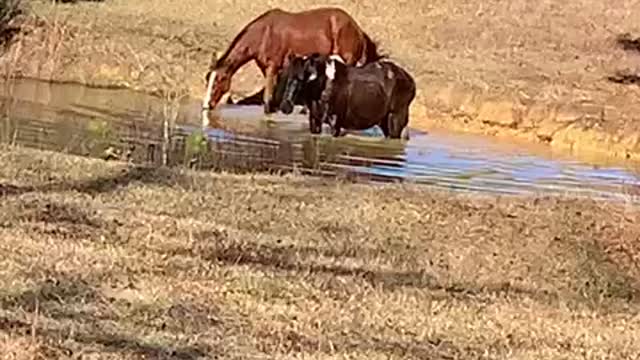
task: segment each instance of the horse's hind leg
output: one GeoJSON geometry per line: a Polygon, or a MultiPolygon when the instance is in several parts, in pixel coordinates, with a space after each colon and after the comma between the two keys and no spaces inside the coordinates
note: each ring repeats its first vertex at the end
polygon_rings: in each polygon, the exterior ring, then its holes
{"type": "Polygon", "coordinates": [[[336,115],[335,121],[330,121],[332,120],[327,121],[329,124],[331,128],[333,137],[337,137],[341,136],[341,130],[342,126],[341,125],[342,123],[340,118],[336,115]],[[330,123],[333,122],[333,124],[330,123]]]}
{"type": "Polygon", "coordinates": [[[387,136],[394,139],[398,139],[402,137],[403,130],[404,130],[408,123],[408,116],[409,118],[408,107],[406,110],[391,113],[388,118],[388,129],[389,135],[387,136]]]}
{"type": "Polygon", "coordinates": [[[383,133],[385,138],[389,137],[389,124],[392,120],[392,118],[393,114],[391,113],[387,115],[387,116],[379,125],[383,133]]]}

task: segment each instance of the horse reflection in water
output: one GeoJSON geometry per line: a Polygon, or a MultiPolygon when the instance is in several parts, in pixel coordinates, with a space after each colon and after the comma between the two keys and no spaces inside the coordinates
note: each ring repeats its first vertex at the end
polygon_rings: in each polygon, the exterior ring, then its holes
{"type": "MultiPolygon", "coordinates": [[[[235,116],[221,119],[219,124],[220,128],[209,128],[204,131],[209,141],[207,154],[199,162],[200,169],[209,167],[208,163],[214,161],[216,167],[240,170],[255,170],[259,171],[281,169],[285,171],[295,168],[304,171],[320,172],[329,175],[339,173],[359,173],[365,175],[387,167],[402,169],[406,143],[400,142],[388,142],[367,135],[343,138],[338,141],[331,137],[310,136],[307,130],[296,125],[297,121],[286,122],[267,126],[262,122],[254,122],[250,119],[234,120],[235,116]]],[[[237,108],[238,112],[246,114],[247,109],[237,108]]],[[[198,130],[194,127],[187,132],[198,130]]]]}

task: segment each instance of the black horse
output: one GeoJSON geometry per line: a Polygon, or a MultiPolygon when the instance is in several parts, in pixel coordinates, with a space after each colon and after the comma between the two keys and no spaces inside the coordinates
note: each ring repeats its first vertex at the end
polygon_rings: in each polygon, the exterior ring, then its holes
{"type": "MultiPolygon", "coordinates": [[[[292,112],[294,101],[298,102],[303,99],[309,111],[309,124],[312,133],[320,133],[322,124],[327,122],[332,128],[334,136],[340,136],[341,129],[352,130],[363,130],[378,125],[387,138],[401,138],[409,120],[409,107],[416,94],[416,84],[411,75],[399,66],[385,59],[359,67],[346,65],[336,57],[314,54],[306,58],[297,57],[290,60],[290,64],[283,74],[287,81],[284,92],[284,97],[280,103],[280,110],[287,115],[292,112]]],[[[405,131],[405,138],[409,137],[405,131]]]]}
{"type": "MultiPolygon", "coordinates": [[[[282,70],[276,76],[276,83],[274,89],[274,93],[269,103],[270,112],[274,112],[279,108],[284,96],[284,93],[287,81],[286,70],[282,70]]],[[[246,97],[234,102],[229,96],[226,103],[232,105],[264,105],[264,88],[263,88],[252,95],[246,97]]],[[[306,104],[302,96],[302,92],[298,92],[298,94],[294,97],[292,107],[295,105],[300,105],[305,106],[306,104]]],[[[303,108],[301,113],[306,113],[307,108],[303,108]]]]}

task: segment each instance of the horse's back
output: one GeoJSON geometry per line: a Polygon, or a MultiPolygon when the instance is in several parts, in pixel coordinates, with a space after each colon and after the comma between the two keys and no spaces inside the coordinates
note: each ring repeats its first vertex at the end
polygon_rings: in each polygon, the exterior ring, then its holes
{"type": "Polygon", "coordinates": [[[383,76],[383,69],[379,64],[372,63],[359,67],[343,65],[346,71],[342,72],[340,79],[336,78],[336,84],[338,93],[337,100],[339,102],[338,107],[344,109],[348,119],[349,126],[359,128],[366,128],[372,126],[379,121],[381,117],[388,111],[389,100],[388,91],[388,87],[383,76]]]}
{"type": "Polygon", "coordinates": [[[272,8],[267,10],[257,17],[258,18],[268,17],[285,15],[292,14],[292,13],[281,8],[277,7],[276,8],[272,8]]]}
{"type": "Polygon", "coordinates": [[[385,100],[399,104],[408,105],[414,98],[416,94],[416,83],[412,76],[403,68],[397,64],[387,59],[382,61],[378,61],[366,64],[360,67],[349,67],[347,74],[347,81],[356,88],[361,88],[374,84],[380,88],[387,94],[389,98],[385,100]]]}
{"type": "Polygon", "coordinates": [[[347,74],[349,82],[377,82],[381,83],[384,79],[385,74],[384,67],[378,62],[373,62],[358,66],[349,66],[347,74]]]}
{"type": "Polygon", "coordinates": [[[299,15],[316,16],[325,17],[334,16],[338,17],[352,20],[353,19],[351,15],[347,13],[343,8],[337,7],[327,6],[329,7],[321,7],[309,9],[294,13],[290,14],[299,15]]]}
{"type": "Polygon", "coordinates": [[[386,65],[391,67],[395,73],[401,75],[406,81],[411,83],[415,85],[415,81],[413,77],[407,70],[396,63],[385,59],[381,62],[389,65],[386,65]]]}
{"type": "Polygon", "coordinates": [[[346,26],[359,27],[355,20],[343,9],[336,7],[323,7],[305,10],[297,12],[290,12],[282,10],[271,15],[274,19],[276,18],[284,23],[295,24],[296,26],[303,25],[310,28],[322,23],[328,26],[332,23],[339,27],[346,26]]]}

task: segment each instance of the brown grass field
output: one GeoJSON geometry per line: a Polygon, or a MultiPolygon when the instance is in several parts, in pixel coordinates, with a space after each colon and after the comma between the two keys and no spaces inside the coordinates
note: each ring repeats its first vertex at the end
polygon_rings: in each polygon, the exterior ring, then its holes
{"type": "MultiPolygon", "coordinates": [[[[626,82],[634,81],[640,55],[637,51],[625,51],[615,40],[620,34],[629,33],[631,37],[640,36],[640,2],[629,0],[611,2],[603,0],[544,1],[384,0],[372,2],[334,0],[320,3],[310,0],[290,1],[200,0],[111,0],[52,5],[52,0],[29,1],[31,15],[24,24],[25,33],[0,60],[0,69],[8,75],[77,82],[92,85],[124,86],[154,93],[176,91],[201,99],[204,93],[204,77],[211,53],[224,50],[235,35],[248,21],[272,7],[297,10],[326,5],[339,6],[347,10],[393,59],[412,73],[418,84],[418,96],[412,107],[411,127],[425,129],[437,127],[500,136],[524,138],[577,152],[640,159],[640,126],[636,116],[640,111],[640,91],[635,84],[622,84],[609,80],[624,72],[626,82]]],[[[232,96],[246,95],[260,89],[261,85],[256,67],[250,64],[233,79],[232,96]]]]}
{"type": "Polygon", "coordinates": [[[293,176],[238,175],[130,167],[125,164],[4,146],[0,152],[0,338],[0,359],[195,359],[199,358],[240,359],[637,359],[640,354],[639,279],[640,211],[637,207],[555,197],[490,197],[423,190],[409,185],[374,186],[293,176]]]}
{"type": "MultiPolygon", "coordinates": [[[[0,360],[74,359],[639,359],[640,347],[640,208],[628,203],[607,203],[564,197],[485,196],[442,192],[410,185],[368,185],[290,175],[242,175],[161,168],[150,168],[0,145],[0,360]]],[[[623,50],[613,41],[619,33],[639,34],[640,1],[511,1],[423,0],[337,1],[155,0],[106,0],[102,3],[58,4],[33,0],[21,34],[0,58],[0,69],[6,77],[23,76],[96,85],[117,85],[160,94],[171,91],[200,98],[204,90],[204,75],[211,52],[223,50],[245,22],[275,5],[292,10],[331,4],[346,8],[395,60],[414,74],[419,90],[410,125],[417,128],[443,127],[502,136],[516,136],[560,146],[633,158],[640,153],[639,88],[606,80],[618,70],[635,69],[640,56],[623,50]]],[[[247,95],[261,87],[257,70],[250,65],[234,77],[233,95],[247,95]]]]}

